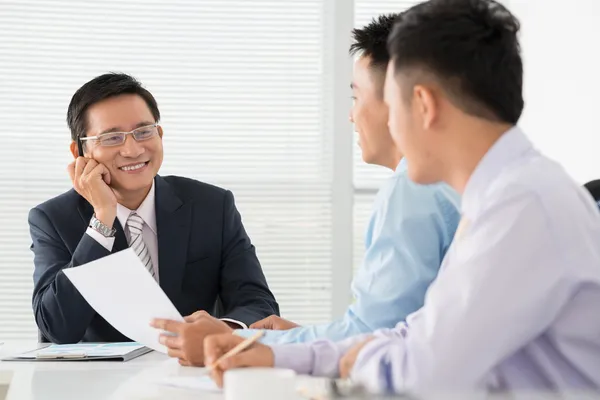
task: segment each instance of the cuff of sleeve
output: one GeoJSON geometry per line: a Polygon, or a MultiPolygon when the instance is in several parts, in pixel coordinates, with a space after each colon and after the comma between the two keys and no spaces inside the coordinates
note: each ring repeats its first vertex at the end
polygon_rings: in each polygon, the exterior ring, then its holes
{"type": "Polygon", "coordinates": [[[89,227],[88,227],[86,231],[86,234],[90,236],[93,239],[100,244],[107,250],[111,253],[114,243],[115,239],[114,237],[108,238],[104,236],[95,230],[89,227]]]}
{"type": "Polygon", "coordinates": [[[252,336],[259,331],[255,329],[237,329],[233,331],[233,334],[244,338],[248,338],[252,336]]]}
{"type": "Polygon", "coordinates": [[[392,368],[387,356],[386,347],[390,342],[389,338],[380,337],[371,341],[362,348],[358,355],[354,365],[350,374],[350,378],[355,382],[361,384],[371,393],[393,393],[392,368]]]}
{"type": "Polygon", "coordinates": [[[248,329],[248,326],[244,323],[240,321],[234,319],[228,318],[222,318],[219,320],[226,322],[230,322],[239,325],[241,329],[248,329]]]}
{"type": "Polygon", "coordinates": [[[313,359],[313,353],[309,344],[289,344],[285,345],[275,345],[271,346],[274,356],[274,364],[275,368],[285,368],[294,370],[299,374],[310,375],[312,371],[313,359]]]}

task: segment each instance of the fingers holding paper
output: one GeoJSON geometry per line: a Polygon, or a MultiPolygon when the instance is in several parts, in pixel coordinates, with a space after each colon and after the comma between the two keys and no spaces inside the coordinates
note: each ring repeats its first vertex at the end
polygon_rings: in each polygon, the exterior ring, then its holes
{"type": "Polygon", "coordinates": [[[183,341],[181,336],[170,336],[162,334],[159,339],[160,343],[167,347],[168,353],[167,351],[168,356],[173,358],[177,358],[181,361],[186,361],[184,353],[182,349],[183,345],[183,341]]]}
{"type": "MultiPolygon", "coordinates": [[[[255,343],[244,350],[227,358],[220,360],[211,370],[211,377],[219,387],[223,387],[223,376],[226,371],[230,369],[249,367],[274,367],[274,356],[271,347],[259,343],[255,343]]],[[[244,341],[245,339],[233,334],[209,335],[204,341],[205,365],[212,366],[221,357],[244,341]]]]}
{"type": "Polygon", "coordinates": [[[209,334],[231,333],[232,329],[224,322],[217,319],[207,314],[199,316],[191,322],[180,322],[171,320],[157,319],[153,320],[151,324],[154,328],[160,329],[170,334],[161,334],[159,339],[160,343],[167,347],[169,356],[179,359],[180,365],[191,366],[204,366],[204,340],[209,334]]]}

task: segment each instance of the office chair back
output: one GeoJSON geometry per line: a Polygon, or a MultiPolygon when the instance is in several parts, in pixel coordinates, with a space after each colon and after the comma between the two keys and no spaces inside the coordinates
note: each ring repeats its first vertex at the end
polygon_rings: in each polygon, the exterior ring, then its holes
{"type": "Polygon", "coordinates": [[[596,180],[594,180],[587,183],[583,186],[590,192],[591,195],[598,204],[600,208],[600,179],[596,180]]]}
{"type": "Polygon", "coordinates": [[[45,337],[39,329],[38,331],[38,343],[50,343],[50,340],[45,337]]]}

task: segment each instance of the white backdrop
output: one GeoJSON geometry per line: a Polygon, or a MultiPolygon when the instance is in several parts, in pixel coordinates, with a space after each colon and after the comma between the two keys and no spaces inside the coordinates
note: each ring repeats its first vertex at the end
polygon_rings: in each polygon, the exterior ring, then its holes
{"type": "Polygon", "coordinates": [[[581,183],[600,178],[600,158],[597,151],[600,146],[600,127],[598,120],[600,101],[600,0],[573,0],[566,3],[556,0],[510,0],[509,5],[523,25],[521,39],[525,65],[525,81],[524,88],[526,105],[521,124],[527,134],[542,151],[560,162],[581,183]]]}
{"type": "MultiPolygon", "coordinates": [[[[76,2],[64,0],[0,0],[0,124],[4,141],[0,153],[0,340],[36,337],[31,312],[32,260],[26,216],[30,207],[67,189],[68,133],[64,114],[70,97],[82,83],[107,70],[120,70],[137,76],[156,96],[164,117],[166,158],[161,174],[183,174],[232,189],[267,276],[286,317],[304,323],[325,321],[342,312],[349,300],[349,281],[363,254],[363,231],[374,193],[388,171],[363,165],[348,119],[351,59],[347,54],[351,27],[362,26],[379,13],[401,11],[416,1],[382,0],[179,0],[172,2],[132,0],[99,0],[76,2]]],[[[600,88],[600,53],[598,49],[600,2],[593,0],[573,0],[566,5],[556,0],[505,0],[523,23],[522,39],[526,71],[525,86],[526,108],[521,124],[537,146],[561,162],[581,183],[600,176],[600,159],[594,155],[599,135],[596,118],[600,88]]]]}

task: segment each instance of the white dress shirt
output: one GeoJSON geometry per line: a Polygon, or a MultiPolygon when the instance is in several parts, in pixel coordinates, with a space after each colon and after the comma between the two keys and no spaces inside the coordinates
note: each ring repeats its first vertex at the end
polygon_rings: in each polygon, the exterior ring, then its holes
{"type": "MultiPolygon", "coordinates": [[[[153,180],[152,186],[147,196],[135,212],[143,219],[144,223],[142,231],[142,238],[150,254],[157,283],[160,277],[159,271],[158,244],[155,205],[155,185],[153,180]]],[[[90,227],[85,232],[109,251],[112,251],[115,239],[114,237],[108,238],[98,232],[90,227]]],[[[117,204],[117,218],[124,230],[126,237],[129,238],[129,230],[126,222],[133,211],[120,204],[117,204]]],[[[238,325],[243,329],[247,329],[247,325],[243,322],[228,318],[222,318],[221,320],[227,322],[231,322],[238,325]]]]}
{"type": "MultiPolygon", "coordinates": [[[[159,282],[159,270],[158,245],[155,206],[155,186],[153,181],[150,191],[147,196],[135,212],[141,217],[144,222],[142,233],[142,238],[150,254],[155,275],[157,282],[159,282]]],[[[133,211],[120,204],[117,204],[117,218],[123,229],[128,240],[130,236],[129,229],[127,223],[128,218],[133,211]]],[[[109,251],[112,251],[115,239],[114,237],[108,238],[104,236],[92,228],[88,228],[86,233],[94,239],[109,251]]]]}
{"type": "MultiPolygon", "coordinates": [[[[427,291],[424,306],[392,329],[376,331],[375,338],[360,351],[351,374],[353,380],[364,385],[372,392],[394,392],[445,389],[472,390],[599,390],[600,383],[600,213],[589,193],[569,177],[562,167],[539,153],[518,128],[513,128],[499,139],[480,162],[467,184],[461,203],[463,219],[436,279],[427,291]]],[[[333,376],[338,375],[338,362],[350,346],[364,340],[364,336],[340,342],[319,341],[309,345],[273,346],[276,367],[292,367],[302,373],[333,376]]]]}

